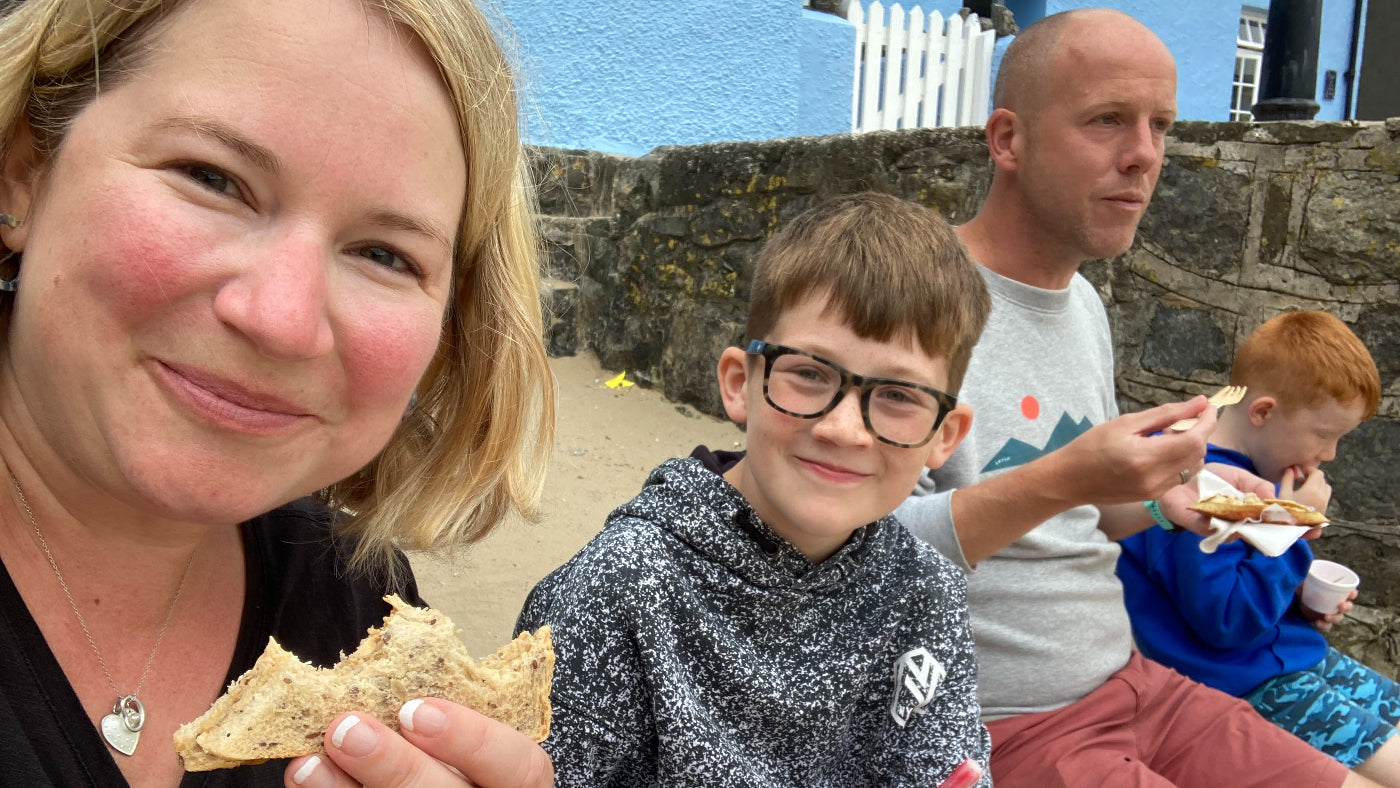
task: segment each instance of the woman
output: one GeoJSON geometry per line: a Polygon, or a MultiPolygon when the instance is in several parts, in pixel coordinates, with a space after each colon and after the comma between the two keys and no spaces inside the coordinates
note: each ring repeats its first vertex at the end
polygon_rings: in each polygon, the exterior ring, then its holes
{"type": "MultiPolygon", "coordinates": [[[[505,515],[529,510],[538,494],[552,425],[551,382],[541,343],[533,245],[509,72],[483,18],[462,0],[26,0],[0,19],[0,242],[9,254],[0,349],[0,456],[8,476],[0,507],[0,724],[2,784],[174,785],[183,777],[170,740],[175,727],[201,714],[273,636],[301,657],[326,665],[388,612],[379,598],[387,589],[417,597],[398,547],[427,547],[476,539],[505,515]],[[346,512],[333,539],[326,527],[332,510],[346,512]]],[[[456,705],[430,700],[416,707],[402,737],[373,721],[332,723],[326,757],[192,775],[190,785],[403,785],[541,786],[552,782],[548,759],[527,738],[456,705]]]]}

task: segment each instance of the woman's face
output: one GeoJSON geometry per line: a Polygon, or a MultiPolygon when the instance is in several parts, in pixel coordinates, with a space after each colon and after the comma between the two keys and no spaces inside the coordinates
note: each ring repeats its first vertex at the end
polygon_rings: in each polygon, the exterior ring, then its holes
{"type": "Polygon", "coordinates": [[[9,334],[0,413],[38,473],[59,472],[170,516],[209,522],[241,520],[345,477],[370,461],[389,439],[438,343],[452,279],[452,252],[464,198],[466,167],[451,99],[423,46],[353,0],[195,0],[156,34],[140,72],[104,93],[79,116],[39,186],[6,188],[0,210],[23,215],[21,286],[9,334]]]}

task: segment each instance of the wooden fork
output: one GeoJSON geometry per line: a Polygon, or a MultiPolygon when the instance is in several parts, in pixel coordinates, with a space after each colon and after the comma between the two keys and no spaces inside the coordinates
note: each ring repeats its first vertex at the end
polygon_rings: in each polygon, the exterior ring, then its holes
{"type": "MultiPolygon", "coordinates": [[[[1246,386],[1226,386],[1208,398],[1208,402],[1218,407],[1222,407],[1239,403],[1243,398],[1247,390],[1246,386]]],[[[1178,432],[1189,430],[1199,422],[1197,418],[1192,417],[1180,420],[1170,425],[1167,430],[1178,432]]]]}

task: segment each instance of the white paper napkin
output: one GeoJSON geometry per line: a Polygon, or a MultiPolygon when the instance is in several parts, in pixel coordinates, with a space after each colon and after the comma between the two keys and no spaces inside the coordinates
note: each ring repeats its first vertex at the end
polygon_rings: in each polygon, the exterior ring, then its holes
{"type": "MultiPolygon", "coordinates": [[[[1232,535],[1236,534],[1266,555],[1272,557],[1280,556],[1289,549],[1296,540],[1309,530],[1310,526],[1270,524],[1262,524],[1260,520],[1230,521],[1212,517],[1209,525],[1214,533],[1199,544],[1203,553],[1211,554],[1232,535]]],[[[1220,493],[1243,498],[1243,493],[1209,470],[1203,470],[1196,476],[1200,498],[1205,499],[1220,493]]],[[[1276,507],[1281,511],[1286,512],[1282,507],[1276,507]]]]}

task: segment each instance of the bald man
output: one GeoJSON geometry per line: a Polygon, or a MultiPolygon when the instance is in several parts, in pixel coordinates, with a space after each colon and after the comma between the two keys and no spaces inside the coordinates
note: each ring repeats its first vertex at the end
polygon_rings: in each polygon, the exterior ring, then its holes
{"type": "MultiPolygon", "coordinates": [[[[1161,522],[1208,534],[1205,518],[1185,508],[1198,498],[1193,475],[1200,470],[1216,412],[1202,397],[1120,417],[1115,404],[1112,346],[1107,315],[1093,287],[1077,272],[1083,262],[1125,253],[1151,198],[1164,158],[1164,139],[1176,116],[1175,63],[1163,43],[1142,24],[1116,11],[1086,10],[1053,15],[1023,30],[1004,56],[985,133],[996,173],[983,207],[958,233],[981,266],[995,304],[960,394],[977,410],[972,432],[945,466],[926,479],[897,513],[908,526],[969,572],[969,598],[979,664],[980,698],[993,740],[992,773],[997,788],[1064,786],[1373,786],[1256,714],[1246,703],[1185,678],[1136,654],[1115,568],[1119,539],[1161,522]],[[1200,419],[1189,431],[1154,435],[1187,416],[1200,419]]],[[[1273,486],[1235,468],[1211,468],[1243,489],[1270,496],[1273,486]]]]}

